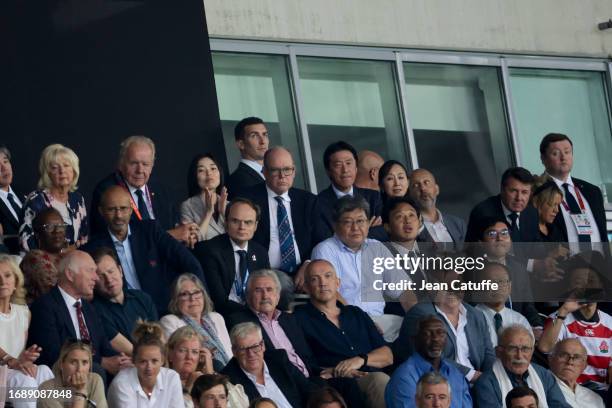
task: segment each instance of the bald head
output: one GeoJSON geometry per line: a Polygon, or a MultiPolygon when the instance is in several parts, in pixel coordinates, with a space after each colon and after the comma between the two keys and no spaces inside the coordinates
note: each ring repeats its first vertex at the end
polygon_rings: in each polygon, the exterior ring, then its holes
{"type": "Polygon", "coordinates": [[[427,212],[435,210],[437,198],[439,194],[439,187],[433,174],[426,169],[421,168],[413,171],[410,175],[409,195],[419,206],[423,212],[427,213],[427,212]]]}
{"type": "Polygon", "coordinates": [[[122,241],[127,235],[129,222],[132,212],[131,198],[129,192],[123,187],[114,185],[108,188],[102,195],[100,203],[99,210],[107,225],[112,234],[122,241]]]}
{"type": "Polygon", "coordinates": [[[295,177],[295,165],[291,153],[286,149],[282,147],[273,147],[264,153],[263,169],[263,173],[268,187],[277,194],[281,195],[288,191],[293,185],[295,177]]]}
{"type": "Polygon", "coordinates": [[[358,155],[358,167],[355,185],[361,188],[365,188],[379,190],[378,181],[378,174],[380,167],[384,164],[384,160],[378,153],[368,150],[363,150],[358,155]]]}
{"type": "Polygon", "coordinates": [[[308,264],[305,273],[305,277],[304,286],[311,297],[311,301],[315,307],[318,305],[334,305],[337,299],[337,293],[340,283],[335,270],[332,264],[325,260],[314,260],[308,264]]]}
{"type": "Polygon", "coordinates": [[[77,250],[69,252],[63,257],[58,266],[59,272],[58,281],[58,285],[70,295],[76,299],[85,298],[90,299],[93,295],[93,289],[98,278],[96,272],[96,265],[94,261],[88,253],[77,250]]]}

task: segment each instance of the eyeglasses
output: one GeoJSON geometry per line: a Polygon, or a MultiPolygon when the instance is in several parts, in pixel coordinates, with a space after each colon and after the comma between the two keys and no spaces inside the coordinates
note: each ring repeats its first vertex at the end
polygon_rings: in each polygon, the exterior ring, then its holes
{"type": "Polygon", "coordinates": [[[295,167],[286,167],[282,168],[270,168],[266,170],[274,177],[279,177],[282,173],[282,176],[287,177],[293,175],[295,171],[295,167]]]}
{"type": "Polygon", "coordinates": [[[186,291],[178,293],[178,298],[181,300],[197,300],[201,299],[203,295],[202,290],[195,290],[191,292],[186,291]]]}
{"type": "Polygon", "coordinates": [[[531,346],[521,346],[510,345],[506,346],[500,346],[503,348],[507,351],[511,353],[515,353],[520,351],[521,353],[525,354],[529,353],[533,351],[533,347],[531,346]]]}
{"type": "Polygon", "coordinates": [[[586,356],[579,354],[572,354],[565,352],[560,352],[555,354],[555,357],[565,362],[575,361],[578,362],[584,361],[586,360],[586,356]]]}
{"type": "Polygon", "coordinates": [[[64,223],[59,223],[61,224],[43,224],[41,227],[42,230],[48,233],[57,232],[63,232],[67,230],[68,224],[64,223]]]}
{"type": "Polygon", "coordinates": [[[132,208],[128,206],[121,206],[119,207],[107,207],[103,208],[104,212],[109,213],[126,213],[132,208]]]}
{"type": "Polygon", "coordinates": [[[228,220],[230,224],[237,226],[239,226],[242,224],[243,224],[248,227],[250,227],[254,225],[255,224],[255,220],[242,220],[234,218],[231,218],[228,220]]]}
{"type": "Polygon", "coordinates": [[[246,347],[239,347],[235,348],[236,355],[237,354],[246,354],[249,352],[257,353],[261,352],[263,348],[264,342],[262,339],[260,342],[254,345],[246,347]]]}
{"type": "Polygon", "coordinates": [[[492,230],[488,231],[485,233],[488,238],[495,239],[499,237],[504,238],[509,237],[510,233],[508,229],[506,229],[508,228],[497,231],[498,230],[492,230]]]}
{"type": "Polygon", "coordinates": [[[498,284],[500,286],[506,286],[511,283],[510,279],[491,279],[491,282],[494,283],[498,284]]]}
{"type": "Polygon", "coordinates": [[[355,225],[360,228],[366,226],[368,222],[369,221],[365,218],[361,218],[361,219],[354,220],[350,219],[343,219],[339,221],[339,224],[344,228],[351,228],[355,225]]]}

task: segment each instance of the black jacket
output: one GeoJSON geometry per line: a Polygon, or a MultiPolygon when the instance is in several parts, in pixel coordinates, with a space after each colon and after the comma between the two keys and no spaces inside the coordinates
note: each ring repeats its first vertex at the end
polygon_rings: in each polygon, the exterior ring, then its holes
{"type": "MultiPolygon", "coordinates": [[[[11,235],[15,237],[5,238],[4,243],[12,254],[18,254],[20,250],[18,234],[20,226],[23,221],[23,206],[20,212],[18,212],[18,218],[15,218],[10,210],[3,200],[0,200],[0,223],[3,229],[4,235],[11,235]]],[[[25,201],[25,197],[18,192],[13,190],[14,195],[17,196],[23,205],[25,201]]]]}
{"type": "Polygon", "coordinates": [[[241,161],[236,169],[229,177],[226,183],[226,185],[228,192],[228,197],[230,200],[238,196],[240,191],[246,188],[251,187],[264,182],[263,176],[259,174],[252,168],[241,161]]]}
{"type": "MultiPolygon", "coordinates": [[[[209,240],[199,242],[195,247],[193,251],[195,256],[200,263],[208,285],[209,294],[215,306],[216,310],[225,315],[244,308],[245,307],[228,299],[233,284],[236,276],[236,264],[232,245],[228,234],[221,234],[209,240]]],[[[255,241],[251,240],[248,244],[247,259],[247,267],[250,272],[260,269],[270,268],[267,250],[255,241]]]]}

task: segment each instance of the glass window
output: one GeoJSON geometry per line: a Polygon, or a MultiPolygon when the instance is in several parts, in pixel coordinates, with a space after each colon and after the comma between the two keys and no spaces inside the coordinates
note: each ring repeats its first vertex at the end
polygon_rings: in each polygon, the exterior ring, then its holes
{"type": "Polygon", "coordinates": [[[488,196],[498,194],[501,175],[512,164],[510,144],[498,69],[494,67],[449,65],[417,63],[404,63],[408,115],[414,134],[419,166],[430,170],[436,177],[440,189],[439,204],[442,209],[466,218],[474,205],[488,196]]]}
{"type": "Polygon", "coordinates": [[[300,57],[298,64],[305,119],[307,123],[318,190],[323,190],[330,184],[323,165],[323,152],[328,145],[339,140],[343,140],[353,145],[357,151],[368,149],[378,152],[383,158],[400,160],[406,164],[407,160],[404,140],[398,106],[398,101],[393,71],[393,63],[388,62],[348,60],[300,57]]]}
{"type": "Polygon", "coordinates": [[[612,191],[612,143],[605,91],[605,81],[603,73],[597,72],[511,68],[510,73],[510,83],[520,148],[521,158],[525,167],[538,174],[544,171],[540,158],[539,145],[543,136],[551,132],[567,134],[572,140],[574,147],[574,162],[572,176],[584,179],[600,187],[606,198],[606,191],[612,191]]]}
{"type": "Polygon", "coordinates": [[[230,172],[234,171],[240,160],[239,152],[235,145],[234,130],[236,123],[244,117],[253,116],[259,117],[267,124],[270,140],[270,146],[281,145],[289,149],[292,153],[298,169],[294,185],[301,188],[305,186],[305,172],[302,165],[302,154],[299,144],[291,90],[289,83],[286,58],[282,56],[241,54],[214,52],[212,55],[216,88],[225,147],[230,172]]]}

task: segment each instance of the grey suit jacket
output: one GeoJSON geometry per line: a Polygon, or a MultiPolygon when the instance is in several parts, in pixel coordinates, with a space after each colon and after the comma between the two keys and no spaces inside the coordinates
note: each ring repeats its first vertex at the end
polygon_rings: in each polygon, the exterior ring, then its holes
{"type": "MultiPolygon", "coordinates": [[[[456,249],[461,249],[464,241],[467,228],[467,226],[464,220],[458,217],[448,213],[440,212],[442,216],[444,226],[446,227],[455,245],[456,249]]],[[[418,237],[418,242],[435,242],[431,236],[426,228],[423,228],[418,237]]]]}
{"type": "MultiPolygon", "coordinates": [[[[206,206],[201,197],[198,195],[189,198],[180,204],[180,216],[181,222],[192,222],[200,225],[203,219],[203,216],[206,210],[206,206]]],[[[217,223],[212,216],[207,231],[202,231],[200,228],[198,235],[198,241],[208,240],[218,235],[225,233],[225,222],[224,215],[221,213],[217,223]]]]}
{"type": "MultiPolygon", "coordinates": [[[[413,306],[406,314],[403,321],[398,339],[394,342],[393,347],[394,356],[398,363],[404,361],[415,352],[415,344],[414,339],[417,333],[419,319],[428,315],[437,315],[444,324],[447,334],[447,338],[442,357],[456,362],[457,354],[457,344],[456,337],[452,329],[442,314],[438,313],[433,303],[425,302],[413,306]]],[[[495,354],[491,342],[486,319],[482,312],[467,303],[462,302],[467,312],[467,323],[465,327],[465,331],[469,348],[469,359],[475,370],[483,372],[491,369],[495,359],[495,354]]],[[[458,366],[464,375],[469,372],[469,368],[458,364],[458,366]]]]}

